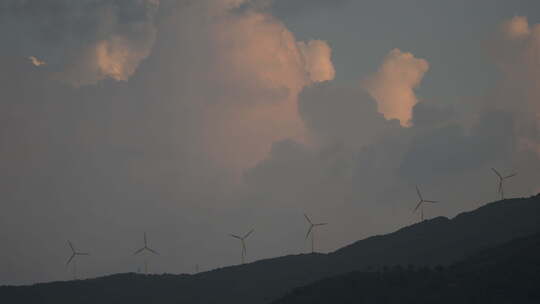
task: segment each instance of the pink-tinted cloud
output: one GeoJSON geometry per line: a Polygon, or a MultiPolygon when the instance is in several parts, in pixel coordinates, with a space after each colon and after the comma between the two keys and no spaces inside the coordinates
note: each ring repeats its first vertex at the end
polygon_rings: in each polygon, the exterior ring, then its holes
{"type": "Polygon", "coordinates": [[[386,119],[398,119],[403,127],[410,125],[410,120],[412,116],[412,108],[418,101],[414,91],[420,84],[424,75],[429,68],[428,62],[423,59],[415,58],[412,53],[404,52],[398,49],[394,49],[385,57],[384,61],[377,72],[362,81],[362,85],[378,103],[378,111],[384,115],[386,119]]]}
{"type": "Polygon", "coordinates": [[[528,21],[526,17],[520,16],[515,17],[506,21],[501,25],[501,29],[503,36],[507,39],[520,39],[525,38],[530,35],[531,31],[529,27],[528,21]]]}
{"type": "MultiPolygon", "coordinates": [[[[298,115],[298,95],[304,87],[316,82],[321,82],[333,79],[335,73],[331,58],[331,49],[325,41],[315,40],[306,42],[298,41],[285,25],[269,14],[261,11],[248,11],[240,13],[230,13],[225,10],[218,14],[209,26],[210,44],[213,50],[212,66],[213,74],[209,86],[219,88],[220,94],[213,105],[207,108],[204,127],[206,150],[213,151],[211,156],[228,167],[237,170],[249,168],[267,156],[273,142],[290,137],[302,142],[306,140],[303,122],[298,115]]],[[[212,7],[214,14],[216,8],[212,7]]]]}
{"type": "Polygon", "coordinates": [[[34,56],[32,56],[28,57],[28,58],[33,65],[38,67],[46,64],[46,62],[41,60],[34,56]]]}

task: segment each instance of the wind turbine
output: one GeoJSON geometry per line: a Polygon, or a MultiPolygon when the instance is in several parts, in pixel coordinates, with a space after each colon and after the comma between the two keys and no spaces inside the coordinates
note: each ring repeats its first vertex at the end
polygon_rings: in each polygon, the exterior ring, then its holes
{"type": "MultiPolygon", "coordinates": [[[[145,231],[143,235],[144,239],[144,247],[141,248],[137,250],[134,254],[134,255],[138,255],[140,253],[144,251],[149,252],[155,255],[159,255],[159,253],[149,247],[148,247],[146,234],[145,231]]],[[[147,260],[145,257],[145,274],[149,273],[148,272],[147,265],[147,260]]]]}
{"type": "Polygon", "coordinates": [[[305,219],[308,221],[309,225],[310,225],[305,238],[306,240],[311,234],[311,253],[314,253],[314,232],[313,228],[321,226],[327,225],[327,223],[313,223],[309,217],[305,214],[304,215],[305,219]]]}
{"type": "Polygon", "coordinates": [[[67,242],[72,252],[71,256],[69,258],[66,263],[66,266],[70,266],[68,265],[73,261],[74,261],[74,266],[73,270],[74,278],[75,280],[77,278],[76,265],[76,260],[74,260],[77,257],[75,256],[79,256],[83,255],[86,256],[90,254],[88,253],[80,252],[76,251],[76,250],[72,243],[68,240],[67,242]]]}
{"type": "Polygon", "coordinates": [[[518,174],[516,173],[514,173],[503,177],[496,169],[492,168],[493,172],[496,174],[499,179],[498,192],[501,196],[502,201],[504,198],[504,193],[503,184],[504,180],[508,179],[518,174]]]}
{"type": "Polygon", "coordinates": [[[231,237],[238,239],[241,241],[242,250],[241,255],[241,264],[244,264],[245,260],[245,256],[247,253],[247,251],[245,241],[252,233],[254,230],[255,229],[251,229],[248,233],[243,236],[233,235],[235,234],[230,234],[231,237]]]}
{"type": "Polygon", "coordinates": [[[419,186],[416,186],[416,190],[419,198],[419,201],[415,208],[413,212],[416,212],[420,207],[421,213],[421,221],[425,220],[424,219],[424,211],[423,209],[424,203],[438,203],[438,201],[426,200],[423,197],[418,187],[419,186]]]}

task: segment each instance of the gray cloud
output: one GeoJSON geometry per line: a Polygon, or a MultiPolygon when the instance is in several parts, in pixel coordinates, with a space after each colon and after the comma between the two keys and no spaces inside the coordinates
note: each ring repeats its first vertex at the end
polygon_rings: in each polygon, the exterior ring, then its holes
{"type": "Polygon", "coordinates": [[[286,0],[272,0],[272,11],[276,16],[283,17],[283,16],[301,14],[312,10],[323,9],[333,9],[347,4],[351,0],[286,0]]]}
{"type": "Polygon", "coordinates": [[[33,56],[47,63],[43,68],[60,80],[77,86],[91,84],[103,79],[127,80],[135,71],[141,61],[149,55],[155,40],[156,30],[154,24],[154,18],[160,2],[153,0],[118,1],[89,0],[77,1],[62,0],[58,1],[29,1],[9,0],[3,2],[0,7],[0,26],[3,39],[2,44],[6,46],[3,50],[2,54],[21,55],[28,57],[33,56]]]}
{"type": "Polygon", "coordinates": [[[248,0],[246,1],[238,1],[242,4],[233,9],[239,12],[242,12],[248,10],[262,10],[267,11],[280,18],[302,14],[313,10],[328,9],[334,9],[342,6],[352,1],[349,0],[248,0]]]}
{"type": "Polygon", "coordinates": [[[413,138],[410,146],[404,156],[399,169],[400,174],[406,178],[417,183],[425,183],[438,178],[462,173],[468,170],[476,170],[498,162],[509,162],[515,145],[514,130],[514,123],[510,114],[503,112],[488,112],[483,114],[479,121],[469,132],[457,124],[450,124],[425,131],[418,132],[413,138]]]}
{"type": "Polygon", "coordinates": [[[363,90],[359,88],[351,88],[339,87],[329,84],[323,84],[307,88],[301,93],[299,101],[299,112],[306,124],[317,138],[327,143],[341,143],[350,146],[357,147],[371,143],[374,139],[389,131],[393,128],[397,128],[396,121],[387,121],[377,110],[376,102],[363,90]]]}

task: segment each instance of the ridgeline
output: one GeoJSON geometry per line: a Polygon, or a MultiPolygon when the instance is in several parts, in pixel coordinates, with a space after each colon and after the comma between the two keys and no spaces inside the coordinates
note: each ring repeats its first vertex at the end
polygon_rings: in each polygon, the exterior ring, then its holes
{"type": "MultiPolygon", "coordinates": [[[[319,281],[324,278],[338,276],[327,280],[329,286],[335,285],[332,280],[338,280],[365,282],[369,280],[371,285],[394,278],[392,272],[386,271],[384,276],[379,276],[383,269],[400,269],[396,276],[422,276],[420,269],[426,273],[426,279],[419,278],[420,285],[430,283],[444,273],[444,284],[451,283],[457,272],[439,272],[425,268],[437,266],[441,269],[454,268],[460,265],[489,263],[489,254],[483,255],[478,253],[491,248],[496,248],[512,240],[540,234],[540,195],[528,198],[508,199],[491,203],[473,211],[460,214],[452,219],[439,217],[406,227],[389,234],[366,238],[329,254],[300,254],[257,261],[249,264],[226,267],[193,275],[145,275],[129,273],[84,280],[36,284],[31,286],[0,286],[0,303],[38,303],[49,304],[98,303],[102,304],[115,303],[224,303],[247,304],[270,303],[290,294],[277,303],[305,303],[290,295],[291,290],[319,281]],[[372,280],[376,274],[378,279],[372,280]]],[[[295,293],[313,297],[309,290],[320,289],[307,286],[302,289],[296,289],[295,293]]],[[[475,267],[460,266],[463,272],[475,267]]],[[[329,303],[341,303],[334,298],[329,303]]],[[[466,282],[475,283],[469,277],[466,282]]],[[[539,240],[537,235],[531,240],[539,240]]],[[[329,290],[329,299],[333,297],[329,290]]]]}

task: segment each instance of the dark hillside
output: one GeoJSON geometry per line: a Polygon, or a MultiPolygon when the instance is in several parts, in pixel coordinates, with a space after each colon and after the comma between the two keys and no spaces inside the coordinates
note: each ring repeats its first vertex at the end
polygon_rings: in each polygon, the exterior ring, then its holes
{"type": "Polygon", "coordinates": [[[277,299],[293,289],[314,282],[323,278],[346,273],[357,270],[378,269],[383,265],[414,265],[418,267],[429,265],[449,265],[483,249],[493,247],[516,238],[540,233],[540,195],[528,198],[512,199],[492,203],[473,211],[461,214],[450,220],[442,217],[429,220],[404,228],[390,234],[372,237],[357,242],[329,254],[309,254],[288,256],[258,261],[250,264],[226,267],[195,275],[149,275],[124,274],[79,281],[46,283],[19,287],[0,287],[0,302],[13,303],[102,303],[227,303],[248,304],[267,303],[277,299]]]}
{"type": "Polygon", "coordinates": [[[273,304],[362,303],[487,303],[493,304],[504,303],[517,303],[524,304],[540,303],[540,233],[533,236],[512,241],[491,249],[485,250],[447,268],[437,267],[435,269],[423,268],[418,269],[397,267],[375,272],[355,272],[326,279],[304,287],[298,288],[282,299],[278,300],[273,304]]]}

